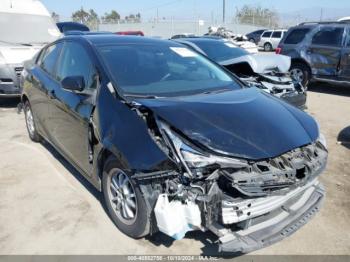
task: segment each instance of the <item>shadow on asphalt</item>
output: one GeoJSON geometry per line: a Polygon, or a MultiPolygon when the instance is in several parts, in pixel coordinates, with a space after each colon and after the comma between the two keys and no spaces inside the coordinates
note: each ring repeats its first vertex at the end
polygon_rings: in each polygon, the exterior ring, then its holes
{"type": "MultiPolygon", "coordinates": [[[[235,258],[244,255],[241,253],[237,253],[226,255],[228,254],[220,253],[218,250],[217,237],[213,233],[209,231],[205,232],[197,231],[188,232],[185,237],[186,239],[190,239],[201,242],[204,246],[202,250],[201,256],[216,257],[227,259],[235,258]]],[[[176,240],[164,234],[159,232],[152,236],[148,236],[145,238],[154,245],[158,247],[163,246],[170,248],[176,240]]]]}
{"type": "Polygon", "coordinates": [[[20,98],[6,98],[2,97],[1,99],[0,97],[0,108],[17,108],[17,107],[20,102],[20,98]]]}
{"type": "Polygon", "coordinates": [[[350,97],[350,85],[346,85],[332,84],[327,83],[315,82],[316,83],[311,83],[308,88],[308,91],[313,92],[327,94],[334,95],[338,95],[343,96],[350,97]]]}
{"type": "Polygon", "coordinates": [[[66,168],[66,170],[70,172],[74,177],[77,180],[98,200],[102,203],[103,203],[103,198],[101,193],[82,175],[81,175],[79,171],[75,169],[75,167],[68,162],[54,147],[47,142],[42,142],[41,145],[57,160],[66,168]]]}
{"type": "Polygon", "coordinates": [[[350,149],[350,126],[349,126],[345,128],[338,134],[337,140],[341,145],[349,149],[350,149]]]}

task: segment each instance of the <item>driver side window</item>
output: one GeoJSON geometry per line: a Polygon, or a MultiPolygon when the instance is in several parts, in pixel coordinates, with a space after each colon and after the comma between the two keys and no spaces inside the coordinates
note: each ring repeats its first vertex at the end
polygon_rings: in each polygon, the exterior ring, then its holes
{"type": "Polygon", "coordinates": [[[83,76],[85,84],[85,89],[96,89],[97,87],[98,77],[97,72],[92,61],[87,52],[83,46],[77,43],[73,42],[67,42],[64,47],[63,51],[57,71],[57,80],[61,81],[65,78],[71,76],[83,76]]]}

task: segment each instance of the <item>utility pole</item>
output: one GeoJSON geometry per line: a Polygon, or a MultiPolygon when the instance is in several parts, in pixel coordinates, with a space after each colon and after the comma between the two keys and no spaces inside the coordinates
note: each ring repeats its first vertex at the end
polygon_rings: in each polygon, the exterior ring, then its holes
{"type": "Polygon", "coordinates": [[[223,0],[223,24],[225,24],[226,16],[225,18],[226,14],[226,0],[223,0]]]}

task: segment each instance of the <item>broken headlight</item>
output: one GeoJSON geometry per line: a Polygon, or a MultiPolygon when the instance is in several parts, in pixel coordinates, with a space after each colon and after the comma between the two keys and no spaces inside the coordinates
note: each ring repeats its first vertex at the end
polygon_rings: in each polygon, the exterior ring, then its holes
{"type": "Polygon", "coordinates": [[[168,125],[163,122],[159,122],[159,125],[162,132],[166,137],[166,142],[171,148],[174,152],[178,159],[176,159],[182,163],[189,174],[193,174],[191,170],[196,169],[202,168],[213,165],[218,165],[221,167],[228,167],[241,168],[247,166],[247,162],[243,160],[232,158],[217,156],[204,152],[192,145],[183,138],[178,134],[173,131],[168,125]]]}

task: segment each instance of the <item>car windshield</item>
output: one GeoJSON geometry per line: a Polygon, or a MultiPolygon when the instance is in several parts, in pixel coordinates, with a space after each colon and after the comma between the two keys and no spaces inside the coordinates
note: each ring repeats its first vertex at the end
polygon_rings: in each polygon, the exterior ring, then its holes
{"type": "Polygon", "coordinates": [[[8,13],[0,12],[0,28],[1,42],[13,44],[43,44],[51,42],[56,40],[60,35],[57,27],[49,16],[35,15],[24,14],[8,13]]]}
{"type": "Polygon", "coordinates": [[[248,55],[249,53],[243,49],[240,48],[229,42],[223,41],[199,41],[194,43],[206,53],[208,57],[218,63],[224,61],[237,58],[243,56],[248,55]]]}
{"type": "Polygon", "coordinates": [[[118,45],[101,46],[98,48],[111,74],[118,86],[123,91],[124,95],[135,96],[155,96],[160,97],[193,95],[208,92],[213,92],[225,90],[239,89],[242,86],[231,76],[219,67],[211,62],[203,56],[185,47],[174,44],[164,44],[160,45],[148,44],[122,44],[118,45]]]}

